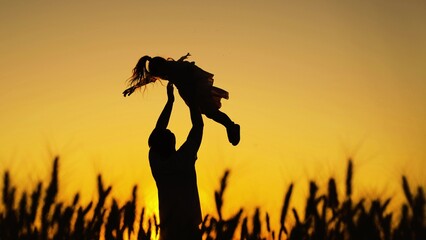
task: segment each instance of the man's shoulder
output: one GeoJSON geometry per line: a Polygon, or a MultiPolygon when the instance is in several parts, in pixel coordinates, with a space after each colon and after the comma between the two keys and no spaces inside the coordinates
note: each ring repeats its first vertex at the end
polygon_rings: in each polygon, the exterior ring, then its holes
{"type": "Polygon", "coordinates": [[[188,138],[181,146],[177,151],[177,153],[182,154],[196,154],[198,150],[198,148],[196,142],[190,138],[188,138]]]}

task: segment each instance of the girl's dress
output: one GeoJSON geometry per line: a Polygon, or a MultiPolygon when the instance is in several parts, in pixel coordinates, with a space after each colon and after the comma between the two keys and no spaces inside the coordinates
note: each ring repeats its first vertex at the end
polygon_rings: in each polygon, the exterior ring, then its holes
{"type": "Polygon", "coordinates": [[[187,103],[185,104],[190,105],[191,97],[194,96],[196,101],[200,106],[202,113],[209,113],[217,111],[221,106],[221,98],[229,99],[229,93],[223,89],[213,86],[214,81],[213,77],[214,75],[196,66],[194,62],[182,61],[169,61],[171,70],[169,76],[167,76],[168,80],[175,84],[182,98],[187,103]]]}

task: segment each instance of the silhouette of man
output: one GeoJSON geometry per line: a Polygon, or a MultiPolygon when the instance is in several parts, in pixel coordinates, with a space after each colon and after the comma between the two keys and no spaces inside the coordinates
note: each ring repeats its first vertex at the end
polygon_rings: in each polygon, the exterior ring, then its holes
{"type": "Polygon", "coordinates": [[[195,162],[197,158],[197,153],[201,143],[204,125],[200,110],[190,106],[190,114],[192,123],[192,127],[188,135],[187,139],[177,151],[175,146],[176,142],[175,135],[167,128],[174,101],[173,86],[170,82],[167,86],[168,100],[149,138],[148,143],[150,148],[149,153],[149,160],[152,174],[156,182],[158,191],[160,222],[160,240],[166,240],[175,239],[184,240],[201,239],[201,234],[198,225],[202,222],[202,217],[196,178],[195,162]]]}

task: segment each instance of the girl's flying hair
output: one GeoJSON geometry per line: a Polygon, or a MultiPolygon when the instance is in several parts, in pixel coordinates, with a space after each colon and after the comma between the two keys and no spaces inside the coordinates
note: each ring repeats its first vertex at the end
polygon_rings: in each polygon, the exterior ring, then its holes
{"type": "MultiPolygon", "coordinates": [[[[137,64],[133,70],[132,76],[127,80],[128,84],[128,88],[123,92],[124,97],[129,96],[137,89],[148,84],[156,81],[161,79],[162,66],[164,66],[164,63],[168,61],[175,61],[169,57],[167,60],[161,57],[156,57],[152,58],[148,55],[141,57],[137,64]]],[[[191,55],[188,53],[180,58],[177,62],[182,62],[191,55]]]]}
{"type": "Polygon", "coordinates": [[[131,87],[138,88],[152,82],[155,82],[157,79],[157,77],[153,76],[150,74],[148,69],[147,68],[147,62],[151,60],[151,56],[143,56],[138,62],[134,69],[133,70],[132,76],[128,79],[128,85],[131,87]]]}

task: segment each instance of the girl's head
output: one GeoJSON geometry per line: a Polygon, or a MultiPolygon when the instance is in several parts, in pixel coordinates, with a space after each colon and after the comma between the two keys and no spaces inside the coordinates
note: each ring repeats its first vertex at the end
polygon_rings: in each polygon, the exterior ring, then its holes
{"type": "Polygon", "coordinates": [[[133,70],[133,73],[129,80],[129,86],[133,86],[137,85],[142,86],[155,81],[159,78],[166,79],[167,71],[167,60],[160,57],[156,57],[152,58],[149,56],[143,56],[138,62],[133,70]]]}
{"type": "Polygon", "coordinates": [[[151,75],[164,79],[166,79],[166,77],[168,69],[167,65],[168,61],[165,59],[161,57],[155,57],[149,60],[148,70],[151,75]]]}

